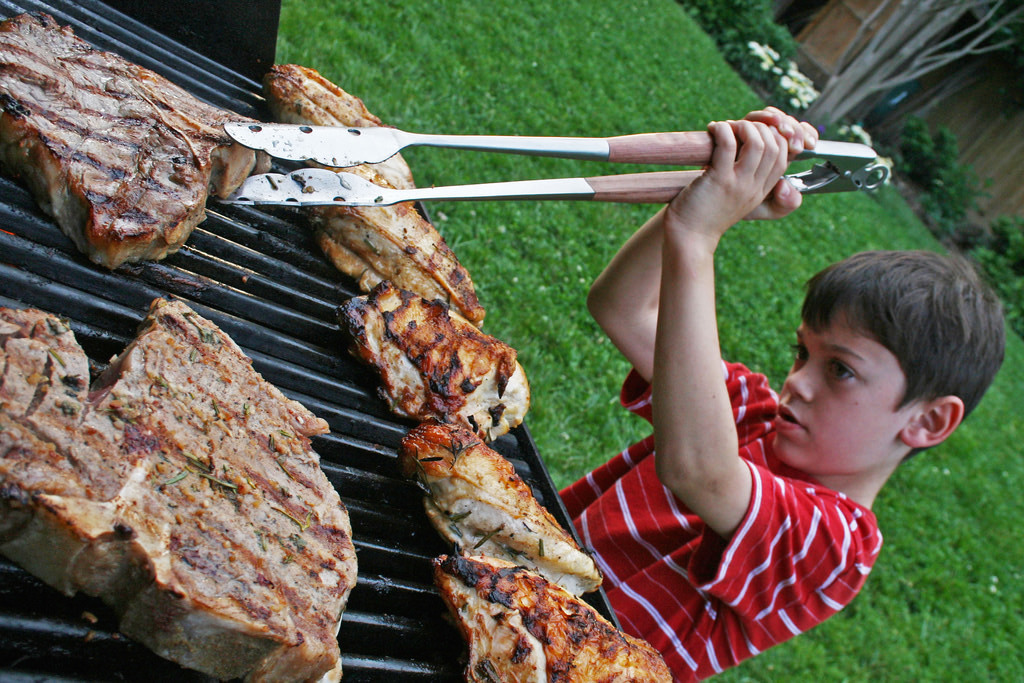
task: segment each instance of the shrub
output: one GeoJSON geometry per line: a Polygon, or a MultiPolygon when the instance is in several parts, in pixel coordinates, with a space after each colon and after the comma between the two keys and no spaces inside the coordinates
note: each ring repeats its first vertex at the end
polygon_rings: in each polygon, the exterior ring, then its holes
{"type": "Polygon", "coordinates": [[[748,83],[763,90],[770,102],[786,110],[803,109],[810,104],[807,94],[810,81],[800,73],[792,59],[796,52],[796,42],[786,28],[773,21],[772,0],[680,0],[680,5],[715,41],[726,60],[748,83]]]}
{"type": "Polygon", "coordinates": [[[935,134],[930,133],[926,122],[919,117],[909,117],[905,124],[901,141],[900,158],[895,167],[899,172],[920,186],[923,191],[922,204],[934,231],[941,237],[952,238],[958,241],[969,241],[969,232],[965,223],[969,211],[977,209],[977,200],[982,194],[982,187],[975,172],[969,164],[961,164],[958,160],[958,149],[955,135],[947,127],[939,127],[935,134]]]}
{"type": "Polygon", "coordinates": [[[897,164],[897,170],[906,177],[924,188],[930,184],[933,166],[935,162],[935,141],[930,133],[926,122],[921,117],[909,117],[904,126],[900,151],[902,156],[897,164]]]}
{"type": "Polygon", "coordinates": [[[1002,216],[991,222],[991,234],[984,246],[976,247],[971,253],[982,267],[988,279],[1003,301],[1008,326],[1024,337],[1024,218],[1017,216],[1002,216]]]}

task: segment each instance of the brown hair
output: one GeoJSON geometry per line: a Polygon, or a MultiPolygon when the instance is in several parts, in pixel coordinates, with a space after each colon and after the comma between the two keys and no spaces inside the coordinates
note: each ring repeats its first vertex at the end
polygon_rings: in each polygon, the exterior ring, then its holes
{"type": "Polygon", "coordinates": [[[928,400],[948,395],[958,396],[965,404],[965,414],[970,413],[981,399],[1003,362],[1005,339],[1002,306],[997,296],[980,278],[971,264],[962,257],[941,255],[926,251],[874,251],[857,254],[827,268],[808,280],[802,315],[803,322],[813,329],[822,330],[839,314],[845,316],[846,324],[880,342],[897,357],[906,379],[906,390],[900,407],[918,399],[928,400]]]}

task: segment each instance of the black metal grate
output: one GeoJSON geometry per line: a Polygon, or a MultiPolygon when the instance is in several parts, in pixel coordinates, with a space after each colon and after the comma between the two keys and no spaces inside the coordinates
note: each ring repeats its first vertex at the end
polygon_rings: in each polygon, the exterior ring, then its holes
{"type": "MultiPolygon", "coordinates": [[[[91,264],[39,209],[27,191],[7,178],[0,178],[0,306],[37,307],[67,317],[97,372],[129,342],[154,297],[179,297],[230,334],[253,360],[256,371],[331,424],[331,433],[313,440],[324,469],[350,511],[360,572],[339,632],[346,681],[461,680],[463,645],[431,583],[429,559],[448,550],[426,521],[419,491],[397,474],[396,447],[411,425],[391,416],[374,392],[375,378],[344,352],[345,340],[335,320],[336,307],[359,291],[325,260],[298,213],[271,213],[210,203],[207,217],[179,252],[161,262],[124,266],[112,272],[91,264]]],[[[84,596],[67,598],[0,557],[0,680],[206,680],[155,655],[118,634],[115,615],[98,600],[84,596]]],[[[89,42],[156,71],[212,104],[257,118],[265,118],[258,83],[197,53],[96,0],[75,3],[0,0],[0,19],[28,11],[46,11],[89,42]]],[[[525,424],[493,444],[533,487],[539,500],[569,529],[565,512],[525,424]]],[[[591,602],[609,619],[611,612],[603,592],[591,595],[591,602]]]]}

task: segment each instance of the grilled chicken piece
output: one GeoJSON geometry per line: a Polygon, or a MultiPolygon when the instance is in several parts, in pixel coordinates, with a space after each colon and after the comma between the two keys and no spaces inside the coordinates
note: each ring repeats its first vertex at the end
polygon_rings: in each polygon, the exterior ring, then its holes
{"type": "Polygon", "coordinates": [[[82,592],[102,598],[118,612],[121,631],[169,659],[217,678],[259,681],[338,679],[341,673],[337,632],[357,571],[348,513],[319,465],[309,437],[329,431],[326,423],[264,381],[229,337],[181,303],[156,300],[136,339],[89,388],[89,362],[70,329],[57,318],[35,310],[0,310],[0,552],[66,595],[82,592]]]}
{"type": "Polygon", "coordinates": [[[403,439],[400,450],[400,466],[404,475],[422,481],[428,492],[423,501],[428,517],[443,538],[474,553],[512,560],[534,570],[574,595],[596,590],[602,582],[602,577],[592,557],[581,549],[572,537],[536,499],[531,490],[507,460],[466,430],[434,422],[420,424],[403,439]]]}
{"type": "Polygon", "coordinates": [[[157,74],[110,53],[96,50],[46,14],[22,14],[0,23],[0,170],[24,182],[42,208],[92,261],[112,269],[124,262],[162,258],[180,248],[196,225],[204,219],[208,193],[227,197],[251,172],[269,170],[269,159],[233,142],[221,128],[225,122],[251,120],[205,104],[157,74]]]}
{"type": "Polygon", "coordinates": [[[488,440],[493,440],[521,423],[529,407],[530,395],[527,379],[511,346],[485,334],[449,310],[444,304],[401,289],[389,282],[382,282],[368,295],[352,298],[339,308],[339,320],[352,336],[352,354],[377,370],[382,382],[380,392],[395,414],[421,421],[433,417],[445,422],[462,425],[488,440]]]}
{"type": "MultiPolygon", "coordinates": [[[[416,209],[414,204],[406,202],[386,207],[310,207],[308,211],[318,244],[337,268],[357,280],[362,291],[369,292],[384,279],[429,299],[444,301],[475,325],[481,327],[485,313],[477,298],[470,276],[437,230],[416,209]]],[[[274,117],[283,122],[315,125],[381,126],[380,120],[366,109],[361,100],[347,93],[311,69],[295,65],[275,65],[265,78],[264,89],[274,117]]],[[[411,174],[399,154],[381,164],[358,166],[345,169],[383,187],[409,188],[414,186],[411,174]]]]}
{"type": "Polygon", "coordinates": [[[660,654],[646,642],[619,631],[591,607],[562,588],[525,568],[498,558],[451,555],[438,557],[433,563],[435,582],[468,646],[469,661],[465,671],[466,681],[521,683],[551,681],[566,683],[619,682],[623,683],[668,682],[672,677],[660,654]]]}
{"type": "MultiPolygon", "coordinates": [[[[348,127],[382,127],[384,122],[368,110],[361,99],[348,93],[313,69],[293,64],[274,65],[264,78],[264,90],[272,116],[279,122],[284,123],[348,127]]],[[[400,153],[383,162],[369,165],[393,187],[399,189],[415,188],[415,184],[411,170],[400,153]]]]}

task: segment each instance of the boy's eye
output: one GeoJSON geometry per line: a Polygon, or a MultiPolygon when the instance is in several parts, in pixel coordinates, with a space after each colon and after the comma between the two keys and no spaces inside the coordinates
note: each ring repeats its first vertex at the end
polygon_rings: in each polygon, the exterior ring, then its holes
{"type": "Polygon", "coordinates": [[[853,377],[854,375],[853,371],[844,363],[838,360],[834,360],[830,363],[833,376],[839,379],[847,379],[853,377]]]}
{"type": "Polygon", "coordinates": [[[794,359],[798,361],[803,361],[807,360],[808,356],[808,351],[805,345],[800,343],[796,343],[791,346],[792,351],[794,356],[794,359]]]}

